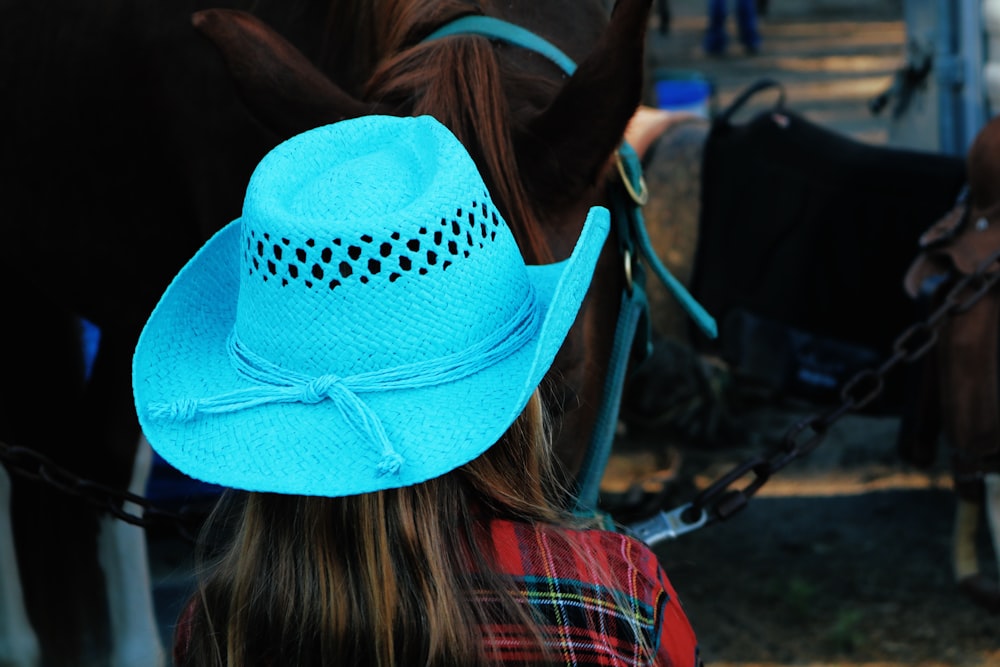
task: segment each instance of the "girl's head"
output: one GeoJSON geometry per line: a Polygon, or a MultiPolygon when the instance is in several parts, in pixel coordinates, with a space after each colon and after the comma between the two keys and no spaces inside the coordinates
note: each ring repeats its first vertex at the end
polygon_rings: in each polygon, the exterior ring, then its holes
{"type": "Polygon", "coordinates": [[[558,523],[567,519],[555,504],[562,494],[553,466],[544,412],[536,391],[524,411],[493,448],[454,471],[416,485],[336,498],[266,493],[228,495],[206,526],[207,544],[217,544],[223,534],[228,536],[201,584],[183,664],[202,665],[302,664],[403,665],[483,665],[483,633],[513,623],[533,627],[529,610],[512,598],[508,582],[499,576],[486,533],[491,518],[558,523]],[[488,603],[469,593],[476,590],[496,590],[488,603]]]}
{"type": "Polygon", "coordinates": [[[608,228],[607,211],[593,209],[571,258],[551,265],[527,266],[466,150],[445,127],[430,117],[405,118],[369,116],[321,127],[290,139],[267,155],[251,177],[242,216],[215,235],[175,278],[148,320],[134,357],[133,383],[139,420],[150,443],[168,462],[194,478],[239,489],[293,495],[337,497],[411,486],[465,465],[495,444],[523,411],[550,366],[579,308],[608,228]]]}
{"type": "Polygon", "coordinates": [[[185,664],[475,664],[480,661],[480,627],[530,620],[499,579],[480,540],[484,516],[553,521],[551,458],[537,390],[576,315],[607,233],[608,211],[593,209],[571,257],[559,263],[528,267],[469,155],[452,133],[434,119],[370,116],[318,128],[283,143],[266,156],[251,177],[241,218],[219,231],[178,274],[148,320],[134,355],[133,383],[139,420],[150,443],[169,463],[194,478],[247,491],[231,515],[220,509],[230,536],[199,588],[185,664]],[[495,606],[470,602],[469,593],[482,587],[500,592],[495,606]]]}

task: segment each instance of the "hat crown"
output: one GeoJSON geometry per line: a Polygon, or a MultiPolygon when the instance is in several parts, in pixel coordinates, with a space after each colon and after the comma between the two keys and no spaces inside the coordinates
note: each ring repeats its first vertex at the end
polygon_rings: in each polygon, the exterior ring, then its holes
{"type": "Polygon", "coordinates": [[[241,220],[242,250],[240,286],[235,331],[243,345],[279,367],[308,376],[329,375],[346,376],[436,359],[468,348],[502,326],[532,293],[526,269],[513,236],[497,211],[469,155],[449,131],[429,117],[382,119],[364,117],[311,130],[286,141],[264,158],[250,180],[241,220]]]}

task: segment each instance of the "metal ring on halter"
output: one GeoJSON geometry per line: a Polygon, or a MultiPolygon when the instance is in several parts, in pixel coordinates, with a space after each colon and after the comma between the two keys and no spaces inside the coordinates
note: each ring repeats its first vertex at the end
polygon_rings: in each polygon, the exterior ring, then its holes
{"type": "Polygon", "coordinates": [[[639,190],[637,193],[627,172],[622,158],[620,152],[616,152],[616,164],[623,183],[627,191],[635,204],[643,206],[648,202],[649,194],[643,175],[639,174],[639,190]]]}
{"type": "Polygon", "coordinates": [[[633,291],[633,267],[631,251],[626,247],[623,251],[625,282],[626,291],[630,296],[633,291]]]}

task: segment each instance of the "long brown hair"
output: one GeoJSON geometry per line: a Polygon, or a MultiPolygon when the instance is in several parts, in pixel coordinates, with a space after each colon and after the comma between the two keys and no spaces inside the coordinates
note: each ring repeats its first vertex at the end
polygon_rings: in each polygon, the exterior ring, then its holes
{"type": "Polygon", "coordinates": [[[446,475],[414,486],[339,498],[330,498],[251,493],[224,502],[205,529],[210,533],[229,524],[230,539],[213,557],[195,598],[184,665],[246,667],[253,665],[484,665],[482,629],[500,622],[531,625],[530,612],[512,598],[507,580],[495,572],[489,541],[482,538],[486,521],[493,517],[567,525],[578,523],[559,509],[560,481],[553,467],[546,422],[537,391],[528,406],[500,441],[475,460],[446,475]],[[470,592],[483,586],[500,594],[500,602],[487,607],[470,592]]]}

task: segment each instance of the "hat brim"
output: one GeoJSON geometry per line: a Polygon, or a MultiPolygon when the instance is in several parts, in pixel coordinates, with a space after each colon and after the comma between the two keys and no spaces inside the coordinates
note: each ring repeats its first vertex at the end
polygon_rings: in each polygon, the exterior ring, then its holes
{"type": "Polygon", "coordinates": [[[244,490],[320,496],[339,496],[415,484],[439,476],[474,459],[495,443],[521,412],[552,363],[578,313],[609,229],[608,210],[597,207],[591,209],[571,257],[558,263],[526,267],[542,320],[535,336],[501,362],[462,379],[420,388],[358,394],[381,420],[391,445],[404,461],[397,473],[379,474],[379,447],[353,429],[330,401],[313,404],[287,403],[264,405],[223,414],[202,414],[183,422],[148,415],[148,405],[209,396],[252,385],[231,366],[226,343],[235,321],[240,278],[240,219],[229,224],[209,240],[172,281],[144,327],[133,360],[133,389],[140,424],[151,445],[168,463],[194,479],[244,490]]]}

